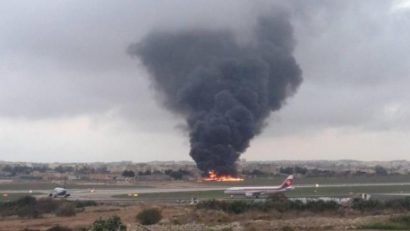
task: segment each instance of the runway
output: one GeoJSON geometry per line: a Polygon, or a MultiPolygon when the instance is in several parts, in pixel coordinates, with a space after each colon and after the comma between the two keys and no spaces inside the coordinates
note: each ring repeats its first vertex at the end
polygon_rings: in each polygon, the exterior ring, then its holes
{"type": "MultiPolygon", "coordinates": [[[[107,201],[119,201],[136,200],[133,197],[125,198],[112,197],[118,195],[148,194],[161,193],[191,192],[197,192],[221,190],[225,190],[228,186],[188,186],[186,187],[165,187],[143,188],[138,187],[134,188],[112,188],[106,189],[102,188],[100,189],[67,189],[71,195],[69,199],[74,200],[84,200],[107,201]]],[[[295,185],[296,191],[299,188],[336,188],[373,187],[377,186],[381,187],[392,186],[390,187],[401,186],[410,186],[410,182],[400,182],[398,183],[360,183],[338,184],[325,184],[321,185],[311,184],[305,184],[295,185]]],[[[30,190],[30,192],[39,197],[47,195],[54,189],[48,190],[30,190]]],[[[28,193],[28,190],[2,190],[0,193],[28,193]]],[[[388,195],[401,195],[405,196],[410,194],[409,192],[403,192],[401,193],[393,192],[391,193],[382,193],[388,195]]]]}

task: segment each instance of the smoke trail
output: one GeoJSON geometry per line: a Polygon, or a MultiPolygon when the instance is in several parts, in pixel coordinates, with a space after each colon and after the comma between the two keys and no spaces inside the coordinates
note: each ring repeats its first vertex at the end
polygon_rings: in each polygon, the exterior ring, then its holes
{"type": "Polygon", "coordinates": [[[287,17],[280,15],[265,17],[260,17],[254,29],[254,41],[244,45],[238,43],[230,31],[217,31],[196,29],[177,32],[165,32],[157,31],[148,35],[140,42],[129,47],[129,53],[139,57],[151,75],[155,88],[164,94],[165,105],[171,110],[183,115],[186,119],[189,130],[191,148],[190,155],[195,161],[199,169],[205,173],[212,169],[216,170],[220,174],[237,175],[235,163],[239,157],[247,148],[251,139],[261,131],[270,112],[280,109],[287,97],[295,93],[302,80],[301,71],[292,55],[294,43],[292,28],[287,17]]]}

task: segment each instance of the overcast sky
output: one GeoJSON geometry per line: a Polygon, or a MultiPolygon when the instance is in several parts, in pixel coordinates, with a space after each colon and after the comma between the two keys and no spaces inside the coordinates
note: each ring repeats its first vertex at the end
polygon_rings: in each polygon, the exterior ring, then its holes
{"type": "MultiPolygon", "coordinates": [[[[137,58],[130,57],[126,51],[129,45],[138,42],[148,33],[155,30],[178,30],[186,28],[228,29],[237,34],[245,35],[259,16],[280,7],[272,1],[238,0],[213,1],[205,0],[143,0],[139,1],[65,0],[52,0],[24,1],[0,1],[0,160],[17,161],[113,161],[190,160],[188,136],[182,128],[185,120],[163,108],[149,80],[148,74],[137,58]]],[[[272,115],[264,132],[251,141],[251,146],[242,157],[249,160],[308,159],[345,159],[378,160],[409,159],[410,149],[410,26],[410,1],[370,0],[346,0],[342,1],[322,0],[299,0],[279,4],[289,12],[296,40],[295,57],[303,72],[304,81],[299,90],[280,111],[272,115]]]]}

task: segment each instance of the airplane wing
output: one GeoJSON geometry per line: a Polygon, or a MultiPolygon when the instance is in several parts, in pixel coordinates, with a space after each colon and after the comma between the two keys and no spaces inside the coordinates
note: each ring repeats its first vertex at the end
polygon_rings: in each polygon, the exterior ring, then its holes
{"type": "Polygon", "coordinates": [[[256,198],[260,196],[262,193],[263,192],[257,191],[248,191],[250,192],[245,192],[245,196],[248,197],[256,197],[256,198]]]}

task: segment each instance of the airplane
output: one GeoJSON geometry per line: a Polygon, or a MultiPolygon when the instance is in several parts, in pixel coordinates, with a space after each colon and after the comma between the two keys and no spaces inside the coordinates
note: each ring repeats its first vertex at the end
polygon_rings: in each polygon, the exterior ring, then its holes
{"type": "Polygon", "coordinates": [[[295,188],[292,186],[293,182],[293,175],[289,175],[282,183],[282,184],[278,186],[274,186],[242,187],[235,187],[227,188],[224,192],[224,193],[232,196],[237,195],[244,195],[247,197],[255,197],[257,198],[261,195],[280,193],[292,190],[295,188]]]}
{"type": "Polygon", "coordinates": [[[68,193],[67,189],[59,187],[56,187],[53,192],[49,194],[49,197],[55,197],[53,198],[61,197],[66,198],[70,196],[70,193],[68,193]]]}

